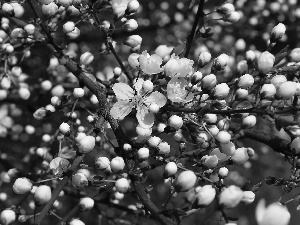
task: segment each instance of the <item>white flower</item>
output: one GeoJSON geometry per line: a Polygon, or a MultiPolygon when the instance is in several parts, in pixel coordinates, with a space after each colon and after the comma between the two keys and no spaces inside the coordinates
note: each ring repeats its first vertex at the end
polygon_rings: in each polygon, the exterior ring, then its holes
{"type": "Polygon", "coordinates": [[[173,77],[168,83],[167,88],[167,93],[168,99],[169,99],[173,102],[185,102],[183,103],[189,102],[194,98],[194,94],[193,93],[186,90],[185,88],[188,84],[187,80],[184,78],[177,77],[173,77]]]}
{"type": "Polygon", "coordinates": [[[133,90],[129,85],[122,83],[118,83],[114,85],[112,89],[116,95],[118,101],[113,106],[110,111],[112,117],[116,119],[122,119],[126,116],[131,112],[132,108],[136,107],[137,111],[136,116],[139,123],[142,127],[147,128],[151,128],[154,122],[154,114],[150,113],[148,108],[152,103],[156,103],[159,107],[163,107],[166,103],[166,99],[164,95],[156,91],[151,93],[143,91],[142,87],[144,80],[140,78],[136,80],[133,90]]]}
{"type": "Polygon", "coordinates": [[[156,74],[161,72],[162,70],[160,67],[162,63],[162,58],[160,55],[156,54],[154,54],[150,56],[147,52],[148,51],[143,51],[141,55],[138,57],[139,65],[142,71],[147,74],[156,74]]]}
{"type": "Polygon", "coordinates": [[[259,225],[288,225],[290,220],[291,215],[290,214],[286,206],[281,205],[279,202],[276,202],[271,204],[267,207],[265,207],[265,200],[261,199],[258,204],[256,208],[256,219],[259,225]]]}
{"type": "Polygon", "coordinates": [[[173,77],[175,76],[180,77],[184,77],[190,74],[192,74],[193,70],[193,67],[192,67],[194,63],[193,61],[186,58],[180,58],[174,54],[170,57],[172,58],[165,64],[164,68],[166,76],[173,77]]]}

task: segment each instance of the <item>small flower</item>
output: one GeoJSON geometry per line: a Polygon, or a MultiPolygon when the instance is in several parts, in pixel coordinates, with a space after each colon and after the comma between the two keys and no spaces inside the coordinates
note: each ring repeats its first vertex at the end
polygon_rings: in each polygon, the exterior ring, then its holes
{"type": "Polygon", "coordinates": [[[176,76],[177,77],[184,77],[192,73],[193,71],[193,67],[192,67],[194,63],[193,61],[186,58],[180,58],[174,54],[173,54],[168,62],[165,64],[164,69],[166,76],[172,77],[176,76]]]}
{"type": "Polygon", "coordinates": [[[159,73],[163,70],[160,67],[162,63],[162,59],[160,55],[154,54],[150,56],[147,52],[148,51],[143,51],[141,55],[140,55],[138,59],[140,68],[145,73],[150,75],[159,73]]]}
{"type": "Polygon", "coordinates": [[[52,171],[54,175],[60,175],[68,169],[70,165],[70,162],[66,159],[61,157],[57,157],[55,158],[50,162],[49,167],[52,171]]]}
{"type": "Polygon", "coordinates": [[[185,102],[183,103],[189,102],[194,98],[194,94],[190,92],[185,89],[187,87],[188,83],[186,79],[184,78],[178,77],[174,77],[168,82],[167,89],[167,93],[168,99],[169,99],[173,102],[185,102]]]}
{"type": "Polygon", "coordinates": [[[133,90],[129,85],[122,83],[118,83],[113,85],[113,90],[116,95],[118,102],[115,103],[111,109],[110,112],[113,118],[121,120],[122,119],[129,114],[134,106],[137,110],[136,116],[140,125],[145,128],[151,128],[154,122],[154,114],[150,113],[148,108],[152,103],[156,103],[159,107],[163,107],[166,103],[166,99],[164,95],[156,91],[151,93],[147,92],[142,88],[144,80],[140,78],[136,80],[133,90]]]}

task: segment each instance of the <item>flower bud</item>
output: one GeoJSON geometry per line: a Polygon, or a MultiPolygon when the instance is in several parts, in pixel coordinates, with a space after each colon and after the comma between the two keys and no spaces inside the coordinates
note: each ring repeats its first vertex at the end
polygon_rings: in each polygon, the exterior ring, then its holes
{"type": "Polygon", "coordinates": [[[15,180],[13,187],[13,191],[17,194],[24,194],[30,191],[31,190],[33,185],[32,184],[30,180],[26,178],[19,178],[15,180]]]}
{"type": "Polygon", "coordinates": [[[13,6],[10,4],[5,2],[4,4],[3,2],[2,9],[3,13],[7,16],[13,16],[15,15],[13,6]]]}
{"type": "Polygon", "coordinates": [[[72,40],[77,38],[80,34],[80,31],[76,26],[73,31],[66,33],[66,36],[70,39],[72,40]]]}
{"type": "Polygon", "coordinates": [[[152,132],[152,128],[145,128],[139,125],[136,127],[136,130],[137,134],[144,137],[149,136],[150,136],[152,132]]]}
{"type": "Polygon", "coordinates": [[[131,53],[133,54],[130,54],[128,58],[128,62],[131,67],[135,68],[139,66],[139,62],[138,60],[140,55],[136,53],[131,53]]]}
{"type": "Polygon", "coordinates": [[[254,83],[254,79],[252,75],[248,74],[246,74],[242,75],[239,79],[238,84],[239,87],[246,89],[252,87],[252,86],[254,83]]]}
{"type": "Polygon", "coordinates": [[[208,52],[204,52],[200,53],[200,54],[198,58],[198,64],[200,68],[202,68],[210,62],[211,58],[212,58],[210,53],[208,52]]]}
{"type": "Polygon", "coordinates": [[[91,210],[94,206],[94,200],[92,198],[88,197],[83,197],[85,198],[81,198],[79,202],[79,206],[81,211],[86,211],[91,210]]]}
{"type": "Polygon", "coordinates": [[[47,80],[46,80],[41,83],[41,87],[44,91],[48,91],[52,88],[52,84],[51,81],[47,80]]]}
{"type": "Polygon", "coordinates": [[[223,20],[227,22],[233,23],[239,21],[240,19],[240,14],[238,12],[234,11],[235,12],[230,12],[223,16],[223,20]]]}
{"type": "Polygon", "coordinates": [[[262,53],[261,54],[257,60],[257,66],[259,71],[264,74],[268,73],[273,67],[274,65],[275,59],[274,55],[273,55],[267,51],[266,51],[262,53]]]}
{"type": "Polygon", "coordinates": [[[270,43],[273,43],[281,39],[285,33],[286,31],[286,26],[284,24],[280,23],[277,25],[272,29],[270,41],[272,42],[270,43]]]}
{"type": "Polygon", "coordinates": [[[276,96],[280,99],[287,100],[294,96],[295,95],[297,90],[297,86],[295,82],[289,81],[288,81],[279,85],[279,86],[276,91],[276,96]]]}
{"type": "Polygon", "coordinates": [[[243,197],[241,201],[243,203],[246,205],[248,205],[252,203],[255,199],[255,194],[251,191],[244,191],[243,193],[243,197]]]}
{"type": "Polygon", "coordinates": [[[80,64],[83,65],[89,65],[94,59],[94,55],[89,52],[87,52],[83,53],[80,57],[80,64]]]}
{"type": "Polygon", "coordinates": [[[95,162],[95,165],[96,169],[104,170],[109,167],[110,163],[110,160],[106,157],[98,157],[95,162]]]}
{"type": "Polygon", "coordinates": [[[221,144],[225,144],[230,142],[231,136],[227,131],[223,130],[224,131],[220,131],[216,136],[216,138],[221,144]]]}
{"type": "Polygon", "coordinates": [[[88,136],[84,137],[80,140],[78,144],[79,144],[79,152],[85,154],[90,152],[94,149],[95,145],[95,137],[91,136],[88,136]]]}
{"type": "Polygon", "coordinates": [[[13,223],[14,221],[15,223],[16,218],[16,214],[13,210],[9,209],[6,209],[2,211],[0,215],[0,223],[3,225],[8,225],[13,223]]]}
{"type": "Polygon", "coordinates": [[[112,159],[110,165],[110,169],[111,167],[112,172],[117,173],[118,173],[124,169],[125,165],[124,159],[121,157],[116,157],[112,159]]]}
{"type": "Polygon", "coordinates": [[[300,62],[300,48],[296,48],[294,49],[290,52],[290,53],[289,57],[291,62],[300,62]]]}
{"type": "Polygon", "coordinates": [[[236,90],[235,97],[236,100],[240,100],[247,99],[247,98],[249,95],[249,91],[245,89],[241,88],[240,88],[236,90]]]}
{"type": "Polygon", "coordinates": [[[130,186],[128,180],[125,178],[121,178],[117,180],[115,184],[115,187],[117,191],[121,193],[125,193],[129,190],[130,186]]]}
{"type": "Polygon", "coordinates": [[[260,94],[261,98],[266,99],[270,99],[272,100],[276,93],[276,89],[274,85],[272,84],[264,84],[261,89],[260,92],[260,94]]]}
{"type": "Polygon", "coordinates": [[[203,78],[201,82],[201,86],[203,90],[210,90],[215,87],[215,86],[217,82],[216,76],[214,74],[211,74],[207,75],[203,78]]]}
{"type": "Polygon", "coordinates": [[[176,175],[178,169],[176,163],[174,162],[168,162],[165,167],[164,171],[163,176],[165,179],[176,175]]]}
{"type": "Polygon", "coordinates": [[[161,138],[154,136],[151,137],[147,140],[149,141],[147,141],[150,147],[156,147],[162,142],[161,138]]]}
{"type": "Polygon", "coordinates": [[[209,132],[210,132],[212,136],[216,136],[219,132],[220,131],[218,127],[215,125],[208,125],[207,128],[209,132]]]}
{"type": "Polygon", "coordinates": [[[75,174],[72,177],[72,184],[77,188],[83,188],[88,186],[88,181],[87,176],[83,173],[79,172],[75,174]]]}
{"type": "Polygon", "coordinates": [[[219,170],[218,174],[220,177],[221,178],[226,178],[228,175],[228,169],[225,167],[221,167],[219,170]]]}
{"type": "Polygon", "coordinates": [[[18,66],[14,66],[13,68],[12,66],[11,73],[14,77],[19,77],[20,76],[22,72],[22,68],[18,66]]]}
{"type": "Polygon", "coordinates": [[[229,3],[226,3],[217,8],[217,10],[218,12],[226,14],[230,12],[234,12],[235,10],[235,8],[233,4],[229,3]]]}
{"type": "Polygon", "coordinates": [[[123,43],[125,45],[129,46],[130,48],[134,48],[140,45],[141,45],[142,41],[142,37],[138,35],[132,35],[128,37],[123,43]]]}
{"type": "Polygon", "coordinates": [[[251,63],[256,59],[256,55],[254,51],[250,50],[249,49],[246,53],[246,59],[248,63],[251,63]]]}
{"type": "Polygon", "coordinates": [[[133,0],[128,3],[126,11],[125,11],[127,15],[133,14],[137,12],[139,8],[140,5],[138,1],[137,0],[133,0]]]}
{"type": "Polygon", "coordinates": [[[243,119],[242,124],[242,128],[244,129],[248,129],[254,127],[256,123],[256,117],[254,115],[250,115],[244,118],[243,119]]]}
{"type": "Polygon", "coordinates": [[[207,206],[212,203],[215,198],[216,194],[216,192],[215,187],[214,189],[212,185],[204,185],[196,194],[196,199],[194,203],[193,204],[194,207],[199,208],[203,208],[207,206]]]}
{"type": "Polygon", "coordinates": [[[84,96],[84,89],[82,88],[74,88],[73,92],[73,96],[76,98],[80,98],[84,96]]]}
{"type": "Polygon", "coordinates": [[[69,225],[85,225],[85,222],[84,224],[81,220],[77,219],[72,219],[69,223],[69,225]]]}
{"type": "Polygon", "coordinates": [[[158,154],[160,154],[165,155],[170,153],[170,145],[166,142],[161,142],[157,147],[159,150],[158,154]]]}
{"type": "Polygon", "coordinates": [[[273,203],[266,208],[263,212],[263,215],[261,215],[261,218],[259,222],[260,225],[271,225],[269,224],[276,225],[288,225],[290,220],[291,216],[286,206],[280,205],[282,204],[275,202],[277,203],[273,203]]]}
{"type": "Polygon", "coordinates": [[[168,122],[169,126],[175,128],[176,130],[180,129],[183,125],[183,120],[180,116],[174,115],[173,115],[169,118],[168,122]]]}
{"type": "Polygon", "coordinates": [[[51,190],[49,186],[45,185],[42,185],[40,186],[36,189],[34,193],[34,197],[35,203],[39,206],[46,204],[49,200],[50,202],[51,196],[51,190]]]}
{"type": "Polygon", "coordinates": [[[282,83],[287,82],[287,79],[285,75],[275,75],[271,80],[271,85],[272,83],[275,87],[277,89],[282,83]]]}
{"type": "Polygon", "coordinates": [[[215,124],[217,121],[217,116],[216,114],[212,114],[208,113],[203,116],[203,121],[209,124],[215,124]]]}
{"type": "Polygon", "coordinates": [[[0,87],[1,85],[1,88],[6,90],[10,88],[11,86],[11,79],[9,77],[5,76],[3,76],[1,80],[0,87]]]}
{"type": "Polygon", "coordinates": [[[227,65],[229,62],[229,56],[225,54],[222,54],[219,56],[215,59],[214,59],[212,67],[218,71],[224,70],[227,65]]]}
{"type": "Polygon", "coordinates": [[[300,152],[300,137],[296,137],[291,143],[290,146],[292,151],[297,154],[300,152]]]}
{"type": "Polygon", "coordinates": [[[33,35],[35,31],[35,26],[32,24],[29,24],[25,25],[24,29],[28,35],[33,35]]]}
{"type": "Polygon", "coordinates": [[[43,15],[50,17],[55,15],[58,11],[58,6],[53,2],[52,2],[48,4],[43,4],[42,7],[42,11],[43,15]]]}
{"type": "Polygon", "coordinates": [[[192,76],[191,82],[194,86],[195,85],[199,82],[200,82],[203,77],[203,75],[200,71],[196,71],[192,76]]]}
{"type": "Polygon", "coordinates": [[[145,147],[141,148],[140,148],[137,153],[137,158],[138,156],[139,161],[144,161],[148,159],[149,157],[149,149],[145,147]]]}
{"type": "Polygon", "coordinates": [[[232,142],[227,142],[229,143],[221,143],[220,146],[222,152],[228,156],[232,156],[234,155],[236,151],[235,146],[232,142]]]}
{"type": "Polygon", "coordinates": [[[158,104],[154,103],[152,103],[149,107],[149,112],[153,114],[154,114],[158,113],[160,108],[158,104]]]}
{"type": "Polygon", "coordinates": [[[197,177],[193,171],[188,170],[186,171],[181,172],[175,180],[174,183],[174,187],[177,192],[185,192],[193,188],[196,183],[197,179],[197,177]]]}
{"type": "Polygon", "coordinates": [[[66,135],[64,134],[70,133],[70,125],[68,123],[64,123],[64,122],[59,126],[59,130],[62,134],[66,135]]]}
{"type": "Polygon", "coordinates": [[[237,65],[237,70],[240,75],[243,74],[245,74],[248,70],[248,64],[246,60],[241,60],[237,65]]]}
{"type": "Polygon", "coordinates": [[[31,94],[29,90],[27,90],[29,89],[25,87],[21,87],[18,91],[18,93],[21,99],[25,100],[29,99],[29,98],[31,94]]]}
{"type": "Polygon", "coordinates": [[[239,204],[243,197],[243,191],[238,187],[234,185],[232,185],[221,191],[219,198],[219,204],[224,208],[233,208],[237,206],[239,204]]]}
{"type": "Polygon", "coordinates": [[[152,81],[148,80],[147,80],[145,81],[144,81],[142,86],[144,90],[148,92],[152,92],[154,87],[152,81]]]}
{"type": "Polygon", "coordinates": [[[214,99],[221,100],[228,96],[230,90],[229,86],[225,83],[221,83],[216,85],[212,92],[212,95],[214,99]]]}
{"type": "Polygon", "coordinates": [[[134,19],[130,19],[126,21],[126,22],[122,27],[125,31],[130,32],[136,30],[138,26],[137,21],[134,19]]]}
{"type": "Polygon", "coordinates": [[[243,147],[236,149],[236,150],[234,154],[231,159],[232,159],[233,162],[238,165],[242,165],[247,161],[249,160],[248,149],[244,147],[243,147]]]}

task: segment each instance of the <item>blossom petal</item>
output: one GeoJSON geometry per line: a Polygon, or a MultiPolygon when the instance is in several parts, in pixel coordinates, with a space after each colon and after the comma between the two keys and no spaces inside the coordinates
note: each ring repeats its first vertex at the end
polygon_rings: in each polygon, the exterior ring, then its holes
{"type": "Polygon", "coordinates": [[[154,122],[154,115],[148,112],[148,111],[147,107],[143,106],[138,106],[137,108],[137,112],[136,116],[139,123],[143,128],[151,128],[153,126],[154,122]]]}
{"type": "Polygon", "coordinates": [[[133,105],[131,102],[125,101],[117,101],[113,106],[110,111],[111,116],[115,119],[117,119],[121,120],[131,112],[133,105]]]}
{"type": "Polygon", "coordinates": [[[133,89],[128,85],[124,83],[115,83],[112,88],[118,100],[125,100],[125,101],[133,98],[135,93],[133,89]]]}
{"type": "Polygon", "coordinates": [[[145,102],[145,104],[149,105],[153,103],[156,103],[159,107],[163,107],[166,103],[167,101],[166,97],[161,93],[156,91],[151,94],[151,95],[146,98],[144,102],[145,102]]]}
{"type": "Polygon", "coordinates": [[[144,82],[145,81],[141,78],[137,78],[139,79],[135,79],[135,82],[133,86],[134,86],[134,89],[138,92],[136,93],[142,94],[140,93],[144,82]]]}

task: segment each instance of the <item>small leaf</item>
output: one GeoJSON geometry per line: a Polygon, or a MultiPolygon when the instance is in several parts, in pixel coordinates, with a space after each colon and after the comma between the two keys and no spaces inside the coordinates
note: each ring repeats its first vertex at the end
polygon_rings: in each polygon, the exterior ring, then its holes
{"type": "Polygon", "coordinates": [[[280,52],[275,55],[275,60],[274,65],[276,65],[283,59],[287,56],[287,51],[289,47],[289,45],[287,45],[287,46],[280,51],[280,52]]]}
{"type": "Polygon", "coordinates": [[[182,43],[175,47],[170,55],[172,55],[174,53],[176,55],[180,55],[184,52],[186,44],[184,43],[186,42],[182,43]]]}

